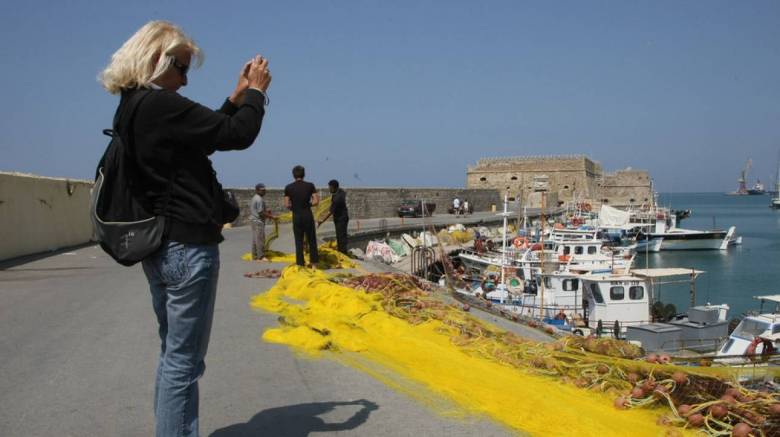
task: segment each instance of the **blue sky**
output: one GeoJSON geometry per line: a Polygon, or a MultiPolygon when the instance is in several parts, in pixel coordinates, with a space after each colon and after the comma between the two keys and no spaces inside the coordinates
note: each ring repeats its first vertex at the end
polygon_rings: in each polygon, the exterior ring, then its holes
{"type": "Polygon", "coordinates": [[[628,166],[650,170],[659,191],[725,191],[735,189],[740,169],[749,157],[754,161],[751,178],[774,179],[780,144],[780,1],[565,1],[543,2],[497,1],[411,1],[207,2],[158,0],[131,2],[98,1],[4,2],[0,6],[0,88],[4,103],[0,111],[0,170],[28,172],[51,176],[89,178],[107,142],[99,130],[109,126],[118,100],[100,88],[95,77],[118,47],[149,19],[168,19],[182,26],[206,52],[203,68],[192,71],[182,95],[216,108],[232,89],[241,64],[257,52],[269,58],[273,77],[270,106],[261,135],[249,151],[217,154],[213,163],[227,186],[249,186],[259,181],[278,187],[288,182],[293,164],[306,165],[309,179],[319,184],[336,177],[346,186],[464,186],[466,167],[482,157],[540,154],[586,154],[610,171],[628,166]]]}

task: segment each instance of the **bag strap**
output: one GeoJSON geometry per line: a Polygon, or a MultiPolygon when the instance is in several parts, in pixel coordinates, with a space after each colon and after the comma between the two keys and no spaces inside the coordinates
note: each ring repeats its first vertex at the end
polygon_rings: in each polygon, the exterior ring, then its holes
{"type": "MultiPolygon", "coordinates": [[[[127,130],[126,134],[127,142],[123,141],[125,156],[135,165],[137,165],[134,140],[132,133],[133,124],[135,120],[137,109],[145,98],[152,93],[152,90],[145,89],[136,91],[125,104],[130,106],[123,108],[121,102],[114,117],[114,130],[113,134],[121,137],[119,127],[123,114],[129,114],[129,119],[127,125],[127,130]]],[[[168,209],[172,195],[173,187],[173,181],[178,169],[175,169],[171,171],[167,180],[165,197],[161,215],[164,216],[168,209]]]]}

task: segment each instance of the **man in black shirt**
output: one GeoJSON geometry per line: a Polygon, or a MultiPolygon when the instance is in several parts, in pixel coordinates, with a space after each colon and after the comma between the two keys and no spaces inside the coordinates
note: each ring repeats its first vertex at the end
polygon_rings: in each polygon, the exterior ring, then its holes
{"type": "Polygon", "coordinates": [[[311,208],[319,204],[319,195],[313,183],[303,181],[305,174],[305,168],[297,164],[292,170],[292,174],[294,178],[294,182],[286,186],[284,192],[285,206],[292,211],[293,221],[293,229],[296,253],[296,262],[300,267],[305,265],[303,246],[304,234],[307,238],[310,255],[310,265],[315,267],[319,260],[315,228],[314,225],[314,220],[311,208]]]}
{"type": "Polygon", "coordinates": [[[336,232],[337,245],[339,252],[347,254],[347,232],[349,217],[346,202],[346,194],[344,190],[339,188],[339,182],[335,179],[328,182],[329,190],[332,195],[331,200],[330,211],[323,219],[319,221],[318,226],[324,223],[332,214],[336,232]]]}

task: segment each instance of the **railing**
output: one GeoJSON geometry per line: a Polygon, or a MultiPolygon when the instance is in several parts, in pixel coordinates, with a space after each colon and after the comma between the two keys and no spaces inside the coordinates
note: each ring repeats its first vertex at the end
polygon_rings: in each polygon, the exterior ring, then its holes
{"type": "Polygon", "coordinates": [[[430,247],[419,246],[412,249],[410,266],[411,274],[416,275],[421,274],[424,279],[428,279],[429,267],[436,262],[436,255],[434,249],[430,247]]]}

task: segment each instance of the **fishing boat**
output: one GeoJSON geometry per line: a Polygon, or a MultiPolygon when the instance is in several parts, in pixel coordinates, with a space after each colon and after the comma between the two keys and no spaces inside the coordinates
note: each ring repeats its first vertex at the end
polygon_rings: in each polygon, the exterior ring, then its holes
{"type": "MultiPolygon", "coordinates": [[[[652,269],[640,269],[619,273],[599,273],[575,271],[559,271],[539,274],[528,282],[534,286],[527,286],[523,292],[513,293],[507,288],[495,288],[488,291],[481,289],[475,291],[457,290],[461,293],[481,296],[509,313],[538,319],[578,335],[588,335],[594,331],[624,337],[631,332],[632,327],[646,331],[654,322],[651,307],[659,299],[655,288],[660,285],[695,280],[703,271],[676,268],[656,268],[652,269]]],[[[728,305],[708,305],[709,311],[717,310],[717,318],[720,322],[719,326],[723,332],[708,344],[712,351],[726,334],[725,322],[728,305]]],[[[654,342],[666,343],[666,340],[649,340],[653,335],[644,334],[640,337],[650,344],[654,342]]],[[[678,324],[683,325],[690,322],[678,319],[678,324]]],[[[701,337],[702,333],[697,331],[694,337],[701,337]]],[[[677,331],[684,329],[678,326],[677,331]]]]}

